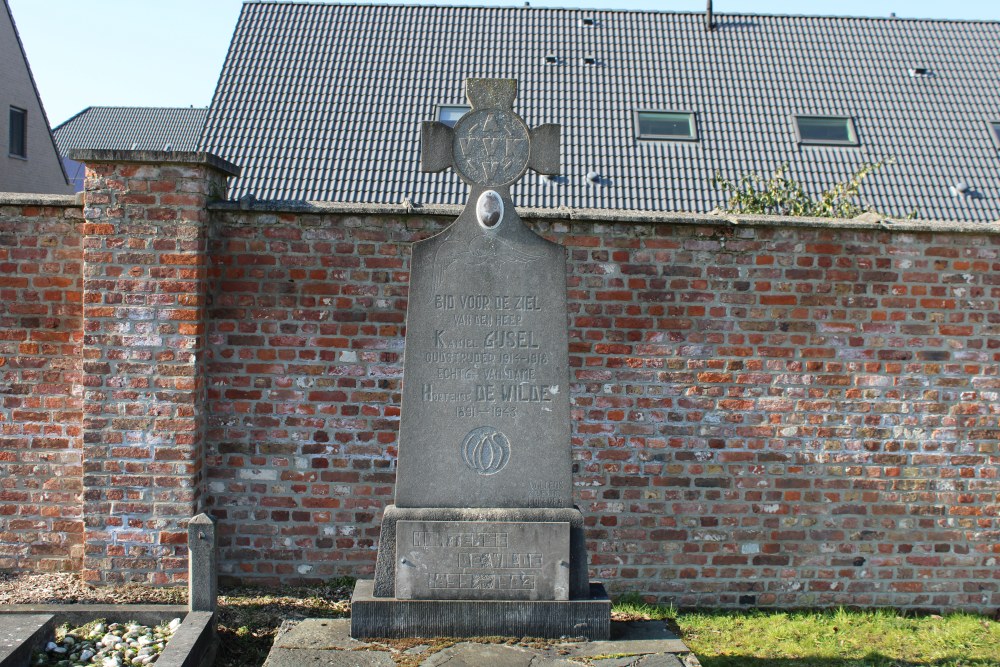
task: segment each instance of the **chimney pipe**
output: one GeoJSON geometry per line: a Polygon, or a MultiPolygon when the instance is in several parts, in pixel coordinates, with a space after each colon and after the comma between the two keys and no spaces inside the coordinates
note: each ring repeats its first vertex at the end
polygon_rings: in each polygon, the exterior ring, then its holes
{"type": "Polygon", "coordinates": [[[712,0],[707,0],[707,8],[706,13],[705,28],[707,32],[711,32],[714,29],[713,12],[712,0]]]}

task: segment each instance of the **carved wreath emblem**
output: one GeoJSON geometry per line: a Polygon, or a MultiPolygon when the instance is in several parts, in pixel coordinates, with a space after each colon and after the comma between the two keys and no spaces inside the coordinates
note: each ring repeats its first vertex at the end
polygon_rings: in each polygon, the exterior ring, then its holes
{"type": "Polygon", "coordinates": [[[462,448],[463,459],[469,468],[481,475],[490,475],[500,472],[508,463],[510,456],[510,443],[508,438],[501,432],[491,426],[482,426],[469,432],[464,440],[462,448]]]}

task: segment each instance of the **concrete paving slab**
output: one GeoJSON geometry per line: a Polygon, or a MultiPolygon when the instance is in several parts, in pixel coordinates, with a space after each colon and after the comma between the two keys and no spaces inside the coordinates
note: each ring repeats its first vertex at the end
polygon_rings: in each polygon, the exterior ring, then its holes
{"type": "Polygon", "coordinates": [[[362,648],[370,644],[350,637],[350,619],[306,619],[298,622],[287,622],[282,625],[274,643],[275,647],[285,649],[348,650],[362,648]]]}
{"type": "Polygon", "coordinates": [[[482,667],[486,665],[501,665],[507,667],[579,667],[579,663],[564,661],[539,661],[535,651],[515,646],[480,644],[465,642],[435,653],[422,663],[420,667],[482,667]]]}
{"type": "Polygon", "coordinates": [[[663,621],[633,621],[629,622],[611,622],[611,639],[607,641],[593,642],[576,642],[567,644],[563,647],[573,656],[585,656],[628,653],[633,654],[672,653],[685,653],[689,650],[678,636],[667,629],[663,621]]]}
{"type": "Polygon", "coordinates": [[[653,654],[644,656],[637,661],[635,667],[684,667],[683,663],[675,656],[671,654],[653,654]]]}
{"type": "MultiPolygon", "coordinates": [[[[512,645],[471,641],[464,641],[427,655],[420,663],[421,667],[477,667],[489,665],[503,665],[507,667],[630,667],[700,667],[697,659],[677,636],[668,630],[662,621],[612,623],[612,641],[578,641],[544,640],[532,645],[512,645]]],[[[279,632],[265,667],[331,666],[388,667],[394,664],[393,657],[413,656],[433,650],[434,641],[417,646],[403,644],[395,648],[392,640],[357,640],[350,637],[350,619],[308,619],[300,622],[287,621],[279,632]]]]}
{"type": "Polygon", "coordinates": [[[272,649],[263,667],[394,667],[395,663],[391,656],[388,652],[369,651],[349,651],[305,649],[272,649]]]}
{"type": "Polygon", "coordinates": [[[641,657],[633,656],[614,658],[597,659],[590,662],[590,667],[636,667],[636,664],[641,657]]]}
{"type": "Polygon", "coordinates": [[[0,615],[0,667],[21,667],[29,664],[32,652],[37,647],[43,645],[52,635],[55,627],[53,615],[44,614],[24,615],[12,615],[0,615]]]}
{"type": "Polygon", "coordinates": [[[677,657],[672,654],[664,654],[660,654],[634,655],[625,657],[598,659],[593,659],[588,662],[589,667],[686,667],[677,657]]]}

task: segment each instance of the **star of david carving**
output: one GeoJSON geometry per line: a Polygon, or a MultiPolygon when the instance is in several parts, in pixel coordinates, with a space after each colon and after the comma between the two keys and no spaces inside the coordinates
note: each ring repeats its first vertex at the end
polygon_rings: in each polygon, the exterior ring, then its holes
{"type": "Polygon", "coordinates": [[[421,170],[427,172],[437,172],[452,167],[462,179],[476,190],[481,189],[505,190],[530,168],[541,174],[554,175],[559,172],[559,125],[546,124],[530,130],[512,107],[517,88],[516,79],[467,79],[466,95],[472,108],[452,128],[440,122],[429,121],[422,123],[422,143],[421,170]]]}

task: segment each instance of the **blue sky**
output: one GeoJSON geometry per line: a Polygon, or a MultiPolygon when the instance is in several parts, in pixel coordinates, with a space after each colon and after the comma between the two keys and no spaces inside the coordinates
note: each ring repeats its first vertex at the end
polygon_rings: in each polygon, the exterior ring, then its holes
{"type": "MultiPolygon", "coordinates": [[[[208,106],[243,0],[8,0],[24,45],[51,124],[55,126],[86,107],[102,105],[143,106],[208,106]]],[[[1000,0],[972,0],[951,3],[938,0],[849,0],[805,3],[788,0],[714,0],[715,13],[797,14],[888,17],[893,12],[902,17],[983,20],[1000,21],[1000,0]]],[[[688,12],[705,10],[705,0],[530,0],[533,7],[566,7],[632,9],[688,12]]],[[[439,0],[428,4],[519,6],[524,2],[439,0]]],[[[387,0],[375,4],[422,4],[387,0]]]]}

